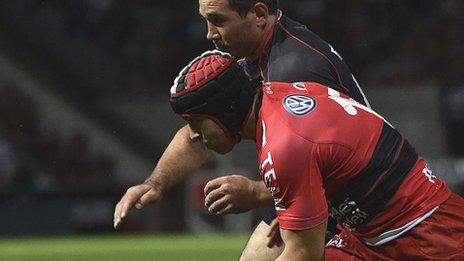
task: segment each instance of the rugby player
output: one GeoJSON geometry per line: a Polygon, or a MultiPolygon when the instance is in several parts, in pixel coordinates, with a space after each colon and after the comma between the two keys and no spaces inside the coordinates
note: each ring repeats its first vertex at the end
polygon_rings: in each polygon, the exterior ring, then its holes
{"type": "MultiPolygon", "coordinates": [[[[362,104],[370,106],[348,67],[334,48],[303,25],[285,16],[278,8],[278,0],[199,0],[199,13],[206,23],[208,28],[207,37],[219,49],[230,53],[237,58],[243,58],[241,62],[250,76],[260,75],[264,80],[287,82],[310,81],[323,84],[350,96],[362,104]]],[[[134,205],[139,208],[156,201],[172,186],[183,180],[210,158],[211,152],[196,142],[199,138],[187,125],[179,130],[163,154],[149,178],[142,184],[129,188],[115,208],[114,219],[115,227],[119,226],[128,212],[134,205]]],[[[212,213],[221,214],[245,212],[256,207],[271,204],[272,199],[262,182],[254,181],[238,175],[231,175],[210,181],[205,188],[206,199],[205,204],[212,213]]],[[[270,251],[266,246],[266,236],[270,223],[275,217],[274,211],[258,225],[247,244],[242,256],[244,260],[255,260],[261,257],[261,253],[270,251]]]]}
{"type": "Polygon", "coordinates": [[[186,120],[192,131],[200,137],[198,143],[220,154],[227,154],[241,139],[249,139],[256,142],[261,179],[273,197],[284,248],[276,260],[464,260],[464,199],[450,191],[446,184],[432,173],[425,161],[391,124],[374,111],[336,90],[315,82],[297,82],[293,83],[273,82],[262,83],[260,78],[250,78],[242,67],[229,55],[218,51],[204,53],[182,70],[172,86],[170,102],[174,111],[186,120]],[[338,222],[341,232],[324,247],[324,237],[329,215],[338,222]]]}

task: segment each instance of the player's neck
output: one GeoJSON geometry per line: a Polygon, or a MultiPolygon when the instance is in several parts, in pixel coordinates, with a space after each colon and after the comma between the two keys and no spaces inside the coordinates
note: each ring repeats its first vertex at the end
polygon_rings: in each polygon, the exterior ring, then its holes
{"type": "Polygon", "coordinates": [[[259,41],[259,43],[256,48],[252,53],[250,56],[246,57],[247,60],[249,60],[253,61],[259,59],[261,56],[263,51],[272,37],[274,27],[277,21],[277,17],[274,15],[269,15],[269,17],[267,21],[264,29],[259,41]]]}

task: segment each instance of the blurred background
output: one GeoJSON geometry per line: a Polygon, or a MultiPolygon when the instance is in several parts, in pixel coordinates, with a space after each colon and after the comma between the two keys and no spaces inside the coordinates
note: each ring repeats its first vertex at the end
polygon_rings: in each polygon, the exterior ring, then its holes
{"type": "MultiPolygon", "coordinates": [[[[20,0],[0,2],[0,236],[31,236],[112,234],[113,207],[129,186],[142,182],[150,173],[164,149],[182,123],[171,111],[167,102],[169,87],[180,69],[195,56],[214,46],[206,40],[206,24],[199,18],[197,1],[61,0],[20,0]]],[[[464,34],[464,2],[456,0],[358,1],[328,0],[280,1],[283,13],[304,24],[334,46],[353,71],[374,109],[382,114],[404,134],[428,160],[435,175],[445,179],[451,187],[462,195],[464,191],[464,34]]],[[[246,234],[256,222],[260,211],[222,217],[209,215],[203,205],[203,185],[211,178],[225,174],[238,173],[258,179],[254,144],[244,142],[228,157],[216,157],[185,183],[172,189],[160,203],[131,214],[120,234],[229,232],[246,234]]]]}

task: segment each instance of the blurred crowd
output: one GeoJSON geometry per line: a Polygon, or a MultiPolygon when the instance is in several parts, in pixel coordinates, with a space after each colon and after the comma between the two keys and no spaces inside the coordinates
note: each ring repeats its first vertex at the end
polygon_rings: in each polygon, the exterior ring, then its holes
{"type": "Polygon", "coordinates": [[[112,178],[113,164],[112,160],[104,155],[95,155],[89,150],[86,137],[77,130],[68,140],[63,140],[58,130],[49,126],[43,129],[39,111],[34,101],[10,85],[0,86],[0,193],[5,197],[11,197],[52,193],[65,196],[76,195],[94,194],[114,190],[113,177],[112,178]]]}
{"type": "Polygon", "coordinates": [[[462,78],[461,70],[464,66],[464,51],[460,47],[464,33],[464,2],[455,0],[431,1],[412,0],[408,1],[389,1],[385,0],[367,1],[341,1],[333,0],[325,1],[313,0],[311,1],[281,1],[290,12],[295,7],[295,16],[336,47],[361,81],[361,84],[367,85],[371,88],[384,84],[400,85],[404,83],[417,82],[422,83],[431,81],[440,84],[454,83],[462,78]]]}
{"type": "MultiPolygon", "coordinates": [[[[197,13],[197,1],[164,1],[94,0],[72,1],[46,0],[28,0],[5,4],[3,19],[5,23],[12,26],[37,49],[45,52],[45,57],[55,59],[60,65],[64,62],[72,74],[87,75],[92,85],[81,84],[80,95],[94,99],[108,95],[126,95],[130,93],[143,97],[147,95],[163,95],[179,68],[193,56],[212,46],[206,40],[206,26],[197,13]],[[26,19],[15,19],[19,16],[26,19]]],[[[461,41],[464,34],[464,3],[456,0],[432,1],[388,1],[384,0],[351,2],[339,0],[296,0],[280,2],[284,13],[305,24],[333,45],[345,59],[361,82],[373,86],[396,82],[436,82],[440,84],[454,83],[462,79],[460,68],[464,68],[464,51],[461,47],[461,41]]]]}

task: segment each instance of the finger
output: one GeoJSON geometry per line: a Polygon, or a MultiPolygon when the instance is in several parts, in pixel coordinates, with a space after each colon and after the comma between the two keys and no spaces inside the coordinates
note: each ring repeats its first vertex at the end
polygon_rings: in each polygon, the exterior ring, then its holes
{"type": "Polygon", "coordinates": [[[271,229],[268,234],[267,237],[272,241],[276,233],[277,232],[273,229],[271,229]]]}
{"type": "Polygon", "coordinates": [[[224,182],[225,184],[225,177],[221,177],[211,180],[205,185],[204,190],[204,194],[205,196],[211,192],[211,191],[216,189],[220,187],[224,182]]]}
{"type": "Polygon", "coordinates": [[[119,201],[115,208],[113,223],[114,222],[113,226],[114,224],[114,229],[118,229],[119,226],[121,222],[120,213],[120,207],[121,205],[119,201]]]}
{"type": "Polygon", "coordinates": [[[275,241],[275,245],[279,247],[283,244],[283,241],[281,236],[280,229],[278,229],[276,230],[275,241]]]}
{"type": "Polygon", "coordinates": [[[273,237],[274,241],[274,245],[277,245],[275,246],[280,247],[283,243],[283,241],[281,235],[280,230],[278,227],[275,229],[275,233],[273,237]]]}
{"type": "MultiPolygon", "coordinates": [[[[144,195],[143,194],[141,198],[137,199],[139,200],[135,203],[135,208],[140,210],[141,209],[145,206],[144,201],[143,202],[142,198],[145,194],[144,195]]],[[[145,193],[147,194],[149,193],[145,193]]],[[[145,201],[147,201],[146,199],[145,201]]]]}
{"type": "Polygon", "coordinates": [[[268,231],[267,235],[265,236],[270,237],[272,237],[273,233],[274,235],[274,231],[271,227],[268,231]]]}
{"type": "Polygon", "coordinates": [[[281,240],[279,230],[278,224],[278,220],[276,217],[271,223],[269,227],[269,230],[267,235],[268,239],[267,245],[270,249],[271,248],[275,245],[279,246],[281,240]]]}
{"type": "Polygon", "coordinates": [[[114,213],[114,217],[113,218],[115,221],[118,217],[119,219],[120,213],[120,202],[118,202],[115,207],[114,213]]]}
{"type": "Polygon", "coordinates": [[[219,215],[227,214],[231,213],[232,206],[233,205],[229,203],[226,207],[220,210],[215,214],[219,215]]]}
{"type": "Polygon", "coordinates": [[[118,216],[118,218],[117,216],[114,220],[114,224],[113,222],[114,229],[119,229],[123,222],[123,218],[122,218],[118,216]]]}
{"type": "MultiPolygon", "coordinates": [[[[150,189],[149,185],[144,187],[140,185],[129,188],[121,199],[118,203],[115,208],[114,219],[114,228],[118,228],[127,214],[130,209],[136,204],[140,197],[148,191],[150,190],[150,189]]],[[[142,206],[136,206],[139,208],[142,206]]]]}
{"type": "Polygon", "coordinates": [[[225,196],[225,194],[220,188],[216,188],[218,189],[213,190],[206,195],[205,200],[205,206],[208,207],[213,203],[218,200],[224,196],[225,196]]]}
{"type": "Polygon", "coordinates": [[[278,220],[276,217],[271,223],[269,226],[268,237],[272,235],[274,231],[275,232],[278,228],[278,220]]]}
{"type": "Polygon", "coordinates": [[[124,218],[129,210],[133,207],[138,203],[142,203],[136,206],[136,208],[142,208],[144,204],[143,203],[144,202],[139,202],[142,196],[146,194],[152,190],[152,187],[149,185],[143,184],[133,187],[129,188],[129,189],[124,196],[122,201],[121,214],[121,218],[124,218]]]}
{"type": "Polygon", "coordinates": [[[139,195],[135,193],[131,193],[129,190],[124,196],[121,202],[120,218],[122,219],[126,216],[128,212],[134,205],[138,200],[139,199],[139,195]]]}
{"type": "Polygon", "coordinates": [[[275,246],[280,246],[282,243],[282,239],[281,239],[279,231],[273,230],[273,231],[272,235],[268,237],[268,241],[267,245],[269,248],[273,248],[275,246]]]}
{"type": "Polygon", "coordinates": [[[212,204],[211,205],[208,209],[209,212],[211,213],[215,213],[215,214],[225,208],[229,203],[227,197],[224,197],[216,201],[212,204]]]}
{"type": "Polygon", "coordinates": [[[273,239],[272,237],[269,237],[267,241],[266,246],[269,248],[273,248],[274,244],[273,239]]]}
{"type": "Polygon", "coordinates": [[[273,248],[274,246],[279,247],[281,247],[283,243],[283,242],[280,237],[277,236],[277,237],[272,238],[272,241],[267,245],[269,248],[273,248]]]}
{"type": "Polygon", "coordinates": [[[272,248],[274,246],[275,242],[275,231],[273,231],[268,235],[267,246],[267,247],[272,248]]]}
{"type": "Polygon", "coordinates": [[[127,213],[133,206],[135,202],[132,198],[124,200],[122,204],[120,218],[122,219],[126,217],[127,213]]]}
{"type": "Polygon", "coordinates": [[[115,220],[114,223],[114,229],[117,229],[115,230],[119,229],[122,223],[122,219],[119,218],[115,220]]]}

